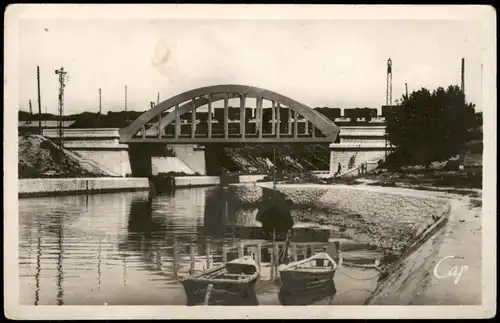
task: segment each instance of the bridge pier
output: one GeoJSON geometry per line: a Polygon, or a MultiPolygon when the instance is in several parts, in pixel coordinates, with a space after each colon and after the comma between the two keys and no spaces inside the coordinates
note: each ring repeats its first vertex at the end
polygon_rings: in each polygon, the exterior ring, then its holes
{"type": "Polygon", "coordinates": [[[150,177],[152,174],[152,164],[151,160],[152,156],[152,150],[149,145],[141,144],[129,144],[129,155],[132,174],[133,177],[150,177]]]}

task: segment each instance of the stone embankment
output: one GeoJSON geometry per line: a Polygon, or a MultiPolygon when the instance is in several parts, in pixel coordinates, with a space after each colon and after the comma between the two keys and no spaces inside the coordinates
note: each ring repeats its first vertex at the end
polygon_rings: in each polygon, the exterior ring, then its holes
{"type": "MultiPolygon", "coordinates": [[[[346,237],[372,246],[391,250],[397,254],[401,254],[418,235],[422,233],[436,221],[449,212],[450,206],[449,200],[422,195],[415,195],[384,188],[376,189],[372,187],[360,186],[337,185],[277,184],[276,189],[289,203],[296,221],[309,222],[340,228],[346,237]]],[[[231,202],[243,207],[254,207],[265,199],[267,195],[272,194],[272,184],[264,183],[250,186],[236,185],[230,185],[231,196],[236,200],[231,202]]]]}
{"type": "Polygon", "coordinates": [[[73,194],[100,193],[124,191],[142,191],[151,189],[148,178],[45,178],[43,179],[19,179],[18,183],[19,187],[18,193],[19,197],[39,196],[60,195],[73,194]]]}

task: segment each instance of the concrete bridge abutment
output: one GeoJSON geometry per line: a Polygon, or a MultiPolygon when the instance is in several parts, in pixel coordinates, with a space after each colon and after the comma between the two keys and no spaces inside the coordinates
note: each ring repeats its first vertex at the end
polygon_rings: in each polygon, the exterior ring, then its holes
{"type": "Polygon", "coordinates": [[[133,145],[129,145],[129,154],[131,170],[133,177],[148,177],[152,176],[152,162],[151,162],[153,154],[152,153],[152,147],[144,144],[138,145],[131,144],[133,145]]]}

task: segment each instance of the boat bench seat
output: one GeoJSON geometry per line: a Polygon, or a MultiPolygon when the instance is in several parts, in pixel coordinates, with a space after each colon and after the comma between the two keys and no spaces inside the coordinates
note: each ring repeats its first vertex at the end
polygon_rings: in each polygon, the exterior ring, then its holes
{"type": "Polygon", "coordinates": [[[323,267],[295,267],[298,269],[309,271],[324,271],[326,269],[331,269],[331,266],[327,266],[323,267]]]}
{"type": "Polygon", "coordinates": [[[229,277],[246,277],[251,275],[241,274],[230,274],[226,273],[225,275],[224,273],[224,276],[229,277]]]}

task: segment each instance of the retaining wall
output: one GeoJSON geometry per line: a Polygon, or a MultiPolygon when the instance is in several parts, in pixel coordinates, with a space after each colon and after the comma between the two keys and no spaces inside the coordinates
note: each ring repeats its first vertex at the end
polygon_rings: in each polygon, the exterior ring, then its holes
{"type": "Polygon", "coordinates": [[[70,147],[65,147],[78,154],[84,158],[92,161],[96,163],[105,170],[109,170],[114,173],[120,176],[124,177],[131,174],[131,169],[128,151],[127,148],[123,149],[113,149],[109,148],[93,149],[86,149],[83,147],[74,148],[70,147]]]}
{"type": "Polygon", "coordinates": [[[206,186],[219,185],[220,183],[220,178],[216,176],[181,176],[179,177],[175,177],[174,179],[175,187],[179,188],[182,187],[206,186]]]}
{"type": "Polygon", "coordinates": [[[134,191],[149,190],[149,180],[146,178],[47,178],[43,179],[18,179],[18,193],[19,197],[38,196],[44,196],[70,194],[95,193],[122,191],[134,191]]]}
{"type": "Polygon", "coordinates": [[[176,157],[158,157],[154,156],[151,158],[152,168],[152,175],[157,175],[160,173],[166,173],[170,172],[183,173],[193,175],[196,173],[190,168],[182,161],[176,157]]]}
{"type": "Polygon", "coordinates": [[[194,145],[174,145],[173,148],[175,155],[179,159],[196,173],[203,175],[207,175],[206,171],[205,152],[203,149],[198,147],[194,145]]]}
{"type": "Polygon", "coordinates": [[[267,176],[265,175],[240,175],[238,178],[238,182],[241,183],[249,183],[256,182],[265,178],[267,176]]]}

